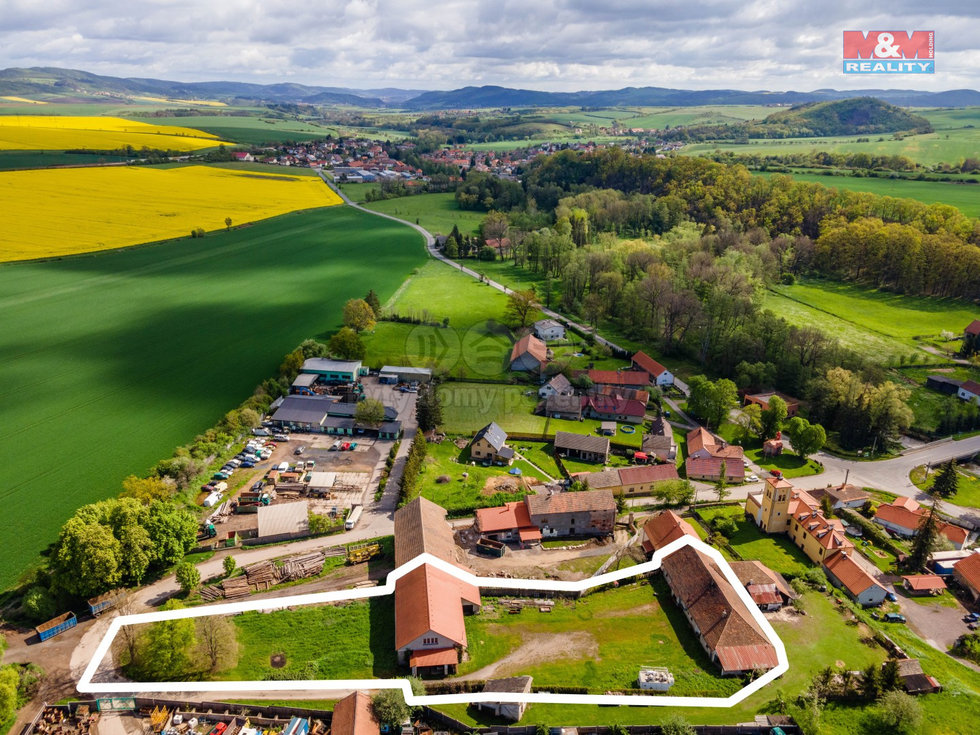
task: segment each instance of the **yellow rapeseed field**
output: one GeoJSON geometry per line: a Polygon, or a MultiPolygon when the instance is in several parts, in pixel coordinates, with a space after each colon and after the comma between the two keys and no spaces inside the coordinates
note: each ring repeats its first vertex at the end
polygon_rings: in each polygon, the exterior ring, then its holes
{"type": "Polygon", "coordinates": [[[136,96],[131,99],[143,101],[157,102],[162,103],[178,103],[183,104],[216,107],[227,107],[226,103],[212,100],[196,100],[176,99],[146,96],[136,96]]]}
{"type": "Polygon", "coordinates": [[[190,235],[196,227],[209,231],[224,229],[227,216],[237,225],[297,210],[336,205],[341,201],[318,177],[294,176],[200,166],[191,166],[165,169],[129,166],[0,172],[0,201],[8,215],[0,232],[0,261],[22,260],[83,253],[190,235]]]}
{"type": "Polygon", "coordinates": [[[49,104],[45,101],[33,100],[24,98],[16,96],[2,96],[0,99],[18,103],[34,104],[39,105],[44,105],[49,104]]]}
{"type": "Polygon", "coordinates": [[[0,117],[0,150],[57,150],[76,149],[113,150],[128,146],[138,149],[145,147],[155,149],[188,151],[217,146],[223,142],[215,136],[195,129],[176,126],[156,125],[114,117],[72,116],[11,115],[0,117]]]}

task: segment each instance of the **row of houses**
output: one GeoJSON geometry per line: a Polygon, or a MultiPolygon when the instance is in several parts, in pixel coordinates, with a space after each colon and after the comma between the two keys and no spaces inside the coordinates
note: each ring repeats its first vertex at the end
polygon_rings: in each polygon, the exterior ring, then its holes
{"type": "Polygon", "coordinates": [[[572,475],[572,479],[581,481],[593,490],[607,490],[615,495],[639,496],[652,494],[657,484],[665,481],[678,480],[679,476],[675,464],[639,465],[621,468],[614,468],[592,473],[577,473],[572,475]]]}
{"type": "Polygon", "coordinates": [[[368,434],[383,439],[397,439],[401,433],[401,426],[396,407],[384,406],[384,420],[378,425],[371,425],[358,422],[355,418],[357,403],[340,400],[332,396],[307,395],[295,394],[277,399],[270,408],[271,414],[269,420],[277,428],[310,433],[319,433],[342,436],[352,436],[356,434],[368,434]]]}
{"type": "Polygon", "coordinates": [[[723,439],[701,427],[691,430],[687,435],[688,458],[685,462],[685,468],[688,479],[697,480],[718,481],[723,475],[727,483],[742,483],[745,478],[744,451],[740,446],[730,445],[723,439]]]}

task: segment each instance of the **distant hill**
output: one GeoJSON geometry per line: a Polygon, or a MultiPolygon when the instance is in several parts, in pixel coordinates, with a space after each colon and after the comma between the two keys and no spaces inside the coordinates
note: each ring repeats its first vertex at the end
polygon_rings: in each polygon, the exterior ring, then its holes
{"type": "Polygon", "coordinates": [[[923,132],[933,132],[930,123],[923,117],[911,114],[900,108],[869,96],[826,102],[808,103],[768,115],[761,123],[750,127],[750,137],[796,137],[877,134],[906,131],[923,132]],[[766,135],[767,129],[780,129],[783,134],[778,136],[766,135]],[[752,135],[760,131],[763,135],[752,135]]]}
{"type": "Polygon", "coordinates": [[[867,90],[845,91],[822,89],[806,92],[789,91],[687,90],[656,87],[629,87],[617,90],[566,92],[559,93],[491,86],[469,87],[448,91],[426,91],[391,88],[361,90],[346,88],[283,83],[267,85],[225,81],[189,83],[145,78],[123,78],[98,75],[79,70],[46,67],[42,68],[13,68],[0,70],[0,95],[34,98],[59,97],[111,102],[127,96],[152,96],[183,99],[330,105],[345,104],[366,107],[393,107],[417,110],[576,106],[590,107],[643,106],[752,105],[795,105],[861,97],[873,97],[895,105],[930,107],[980,106],[980,93],[975,90],[950,90],[936,93],[913,90],[867,90]]]}
{"type": "Polygon", "coordinates": [[[425,92],[407,101],[404,106],[415,110],[470,109],[485,107],[538,107],[561,106],[605,107],[622,106],[685,106],[738,104],[743,105],[794,105],[859,97],[874,97],[896,105],[931,107],[960,107],[980,105],[980,92],[973,90],[953,90],[935,93],[912,90],[869,90],[844,91],[825,89],[808,92],[788,91],[784,92],[727,90],[684,90],[653,87],[632,87],[616,90],[558,93],[513,89],[496,86],[466,87],[458,90],[425,92]]]}

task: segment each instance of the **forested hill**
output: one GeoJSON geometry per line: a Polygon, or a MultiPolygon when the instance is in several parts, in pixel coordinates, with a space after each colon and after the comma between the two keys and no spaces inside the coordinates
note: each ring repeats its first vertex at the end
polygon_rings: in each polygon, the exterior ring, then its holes
{"type": "Polygon", "coordinates": [[[849,99],[808,103],[775,112],[763,119],[728,124],[679,127],[661,134],[664,139],[683,141],[773,139],[808,137],[905,133],[932,133],[932,126],[926,119],[876,98],[858,97],[849,99]]]}
{"type": "Polygon", "coordinates": [[[773,113],[758,124],[750,127],[750,137],[797,137],[878,134],[905,131],[924,133],[933,132],[930,123],[924,118],[870,96],[828,102],[809,103],[773,113]],[[777,136],[763,134],[767,130],[777,130],[784,134],[777,136]],[[763,135],[752,135],[757,127],[763,135]]]}

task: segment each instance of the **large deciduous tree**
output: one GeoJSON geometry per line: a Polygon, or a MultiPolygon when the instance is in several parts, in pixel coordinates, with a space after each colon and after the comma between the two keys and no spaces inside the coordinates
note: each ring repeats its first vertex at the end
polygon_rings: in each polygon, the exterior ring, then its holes
{"type": "Polygon", "coordinates": [[[787,428],[790,444],[796,454],[804,460],[822,449],[826,441],[826,432],[820,424],[812,424],[806,419],[799,417],[795,417],[789,421],[787,428]]]}
{"type": "Polygon", "coordinates": [[[331,337],[328,347],[330,354],[339,359],[355,360],[363,359],[366,353],[366,348],[358,333],[353,329],[349,327],[343,327],[331,337]]]}
{"type": "Polygon", "coordinates": [[[343,311],[343,321],[344,325],[359,333],[363,331],[370,331],[375,327],[376,321],[375,313],[370,305],[364,299],[351,299],[346,302],[343,311]]]}
{"type": "Polygon", "coordinates": [[[786,402],[778,396],[773,395],[769,398],[767,407],[761,411],[760,419],[761,421],[761,430],[760,435],[763,440],[771,439],[781,430],[783,421],[786,419],[788,411],[786,402]]]}
{"type": "Polygon", "coordinates": [[[385,408],[381,401],[371,398],[366,398],[356,404],[354,415],[355,421],[361,424],[373,427],[377,427],[384,421],[385,415],[385,408]]]}
{"type": "Polygon", "coordinates": [[[688,402],[688,408],[696,416],[704,420],[709,427],[717,428],[728,416],[731,409],[737,406],[737,388],[731,380],[725,379],[711,381],[701,374],[693,377],[689,383],[690,395],[688,402]]]}

